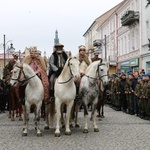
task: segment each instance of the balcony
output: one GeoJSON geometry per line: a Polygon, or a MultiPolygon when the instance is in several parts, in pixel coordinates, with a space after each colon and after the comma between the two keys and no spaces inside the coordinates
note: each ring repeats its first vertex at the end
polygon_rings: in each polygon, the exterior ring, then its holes
{"type": "Polygon", "coordinates": [[[123,15],[121,18],[121,22],[122,26],[129,26],[135,23],[135,22],[139,22],[139,12],[137,11],[129,10],[124,14],[123,15]]]}

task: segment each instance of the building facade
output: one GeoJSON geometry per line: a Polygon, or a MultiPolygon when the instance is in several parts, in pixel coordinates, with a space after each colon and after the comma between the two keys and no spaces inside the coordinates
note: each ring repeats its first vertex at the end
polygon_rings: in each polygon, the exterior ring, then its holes
{"type": "MultiPolygon", "coordinates": [[[[130,70],[135,71],[139,71],[144,68],[145,72],[150,72],[150,51],[148,51],[148,43],[149,45],[148,39],[150,39],[150,15],[149,17],[150,11],[150,5],[149,5],[147,0],[125,0],[123,1],[113,8],[110,10],[113,10],[110,15],[107,16],[105,15],[105,19],[101,19],[101,23],[95,22],[95,23],[97,27],[96,32],[96,38],[100,39],[104,44],[102,44],[102,52],[101,56],[104,60],[108,60],[110,63],[110,75],[114,72],[127,72],[130,70]]],[[[86,45],[89,45],[86,43],[93,43],[87,38],[88,34],[84,34],[85,40],[86,45]]],[[[100,17],[104,16],[104,14],[100,17]]]]}

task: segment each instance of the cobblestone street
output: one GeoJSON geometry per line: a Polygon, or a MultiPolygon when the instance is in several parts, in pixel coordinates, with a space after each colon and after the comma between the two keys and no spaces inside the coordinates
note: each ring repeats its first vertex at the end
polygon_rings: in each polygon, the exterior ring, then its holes
{"type": "Polygon", "coordinates": [[[61,137],[54,137],[54,127],[49,130],[44,130],[44,122],[42,118],[41,121],[42,137],[37,137],[34,128],[33,118],[31,113],[28,135],[27,137],[22,137],[22,121],[18,121],[18,118],[15,119],[17,120],[12,123],[8,117],[8,112],[4,113],[5,114],[0,114],[0,150],[72,150],[129,150],[150,150],[150,121],[143,120],[133,115],[133,116],[124,113],[120,111],[115,111],[107,106],[103,109],[105,110],[105,117],[100,122],[97,118],[97,123],[100,130],[99,132],[94,132],[92,126],[92,122],[89,121],[89,134],[82,134],[83,124],[83,112],[79,112],[79,122],[81,126],[80,128],[72,128],[72,135],[68,136],[64,135],[64,129],[61,129],[61,137]]]}

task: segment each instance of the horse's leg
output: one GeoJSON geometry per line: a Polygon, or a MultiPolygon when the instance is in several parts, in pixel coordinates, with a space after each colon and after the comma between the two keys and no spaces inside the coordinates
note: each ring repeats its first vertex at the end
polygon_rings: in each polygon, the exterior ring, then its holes
{"type": "Polygon", "coordinates": [[[30,112],[30,106],[27,102],[26,100],[25,104],[24,109],[25,107],[24,112],[24,124],[22,136],[27,136],[28,130],[29,114],[30,112]]]}
{"type": "Polygon", "coordinates": [[[73,122],[75,118],[75,113],[74,115],[75,111],[75,103],[73,101],[73,105],[71,111],[70,119],[70,123],[68,124],[70,124],[70,128],[73,128],[73,123],[71,122],[73,122]]]}
{"type": "Polygon", "coordinates": [[[42,136],[42,134],[40,128],[39,129],[40,119],[41,111],[42,101],[41,101],[37,104],[36,109],[36,120],[35,118],[37,132],[37,136],[42,136]]]}
{"type": "Polygon", "coordinates": [[[22,136],[27,136],[27,134],[23,133],[23,132],[26,128],[26,109],[25,105],[22,105],[23,113],[23,127],[22,132],[22,136]]]}
{"type": "Polygon", "coordinates": [[[54,123],[55,109],[55,103],[54,102],[49,104],[50,105],[49,110],[50,108],[50,126],[53,127],[54,123]]]}
{"type": "Polygon", "coordinates": [[[69,124],[70,120],[70,116],[72,107],[73,106],[74,100],[73,100],[67,103],[67,105],[66,119],[66,129],[65,134],[67,135],[71,135],[71,132],[69,124]]]}
{"type": "Polygon", "coordinates": [[[19,106],[19,121],[20,121],[24,120],[22,118],[22,107],[20,103],[19,106]]]}
{"type": "Polygon", "coordinates": [[[47,130],[49,129],[49,118],[50,108],[50,104],[46,104],[45,107],[45,122],[44,129],[47,130]]]}
{"type": "Polygon", "coordinates": [[[61,120],[62,128],[65,128],[65,122],[63,114],[64,114],[64,110],[65,104],[61,104],[61,109],[60,107],[61,115],[61,120]]]}
{"type": "Polygon", "coordinates": [[[15,121],[14,115],[15,107],[15,103],[14,94],[14,90],[12,86],[12,90],[9,92],[11,92],[10,95],[11,106],[10,110],[11,114],[11,121],[15,121]]]}
{"type": "Polygon", "coordinates": [[[55,137],[60,137],[61,133],[60,135],[60,123],[59,125],[60,121],[61,113],[60,111],[61,107],[61,103],[59,101],[58,103],[56,99],[55,103],[56,111],[56,124],[55,137]]]}
{"type": "Polygon", "coordinates": [[[104,105],[102,105],[102,111],[101,115],[102,113],[101,117],[104,118],[105,117],[104,114],[104,105]]]}
{"type": "Polygon", "coordinates": [[[84,105],[84,126],[83,133],[88,133],[88,111],[87,106],[84,102],[83,107],[84,105]]]}
{"type": "Polygon", "coordinates": [[[75,127],[79,128],[80,126],[78,122],[78,118],[79,108],[81,104],[82,103],[76,102],[75,109],[75,127]]]}
{"type": "Polygon", "coordinates": [[[97,105],[93,104],[92,111],[92,118],[93,124],[94,132],[99,132],[99,130],[96,123],[96,106],[97,105]]]}

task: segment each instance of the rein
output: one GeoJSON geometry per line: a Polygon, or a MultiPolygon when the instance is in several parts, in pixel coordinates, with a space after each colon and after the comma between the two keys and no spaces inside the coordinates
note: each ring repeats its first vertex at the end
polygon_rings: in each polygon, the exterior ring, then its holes
{"type": "Polygon", "coordinates": [[[102,77],[99,73],[99,66],[104,65],[106,64],[102,63],[99,63],[97,67],[96,73],[97,71],[98,73],[98,78],[94,78],[89,76],[85,74],[84,76],[86,76],[88,78],[95,80],[101,80],[103,82],[102,78],[105,76],[109,76],[107,75],[102,75],[102,77]]]}
{"type": "Polygon", "coordinates": [[[11,80],[15,80],[19,82],[19,83],[23,83],[35,77],[36,75],[36,74],[28,78],[26,76],[23,70],[23,66],[19,67],[21,66],[15,66],[21,69],[20,70],[19,75],[17,79],[11,78],[11,80]],[[22,72],[25,78],[24,79],[20,79],[21,73],[22,72]]]}
{"type": "Polygon", "coordinates": [[[68,63],[69,69],[71,76],[67,81],[63,81],[61,82],[60,80],[60,83],[57,79],[57,81],[59,84],[63,84],[67,83],[74,77],[70,66],[70,60],[73,58],[69,58],[68,63]]]}

